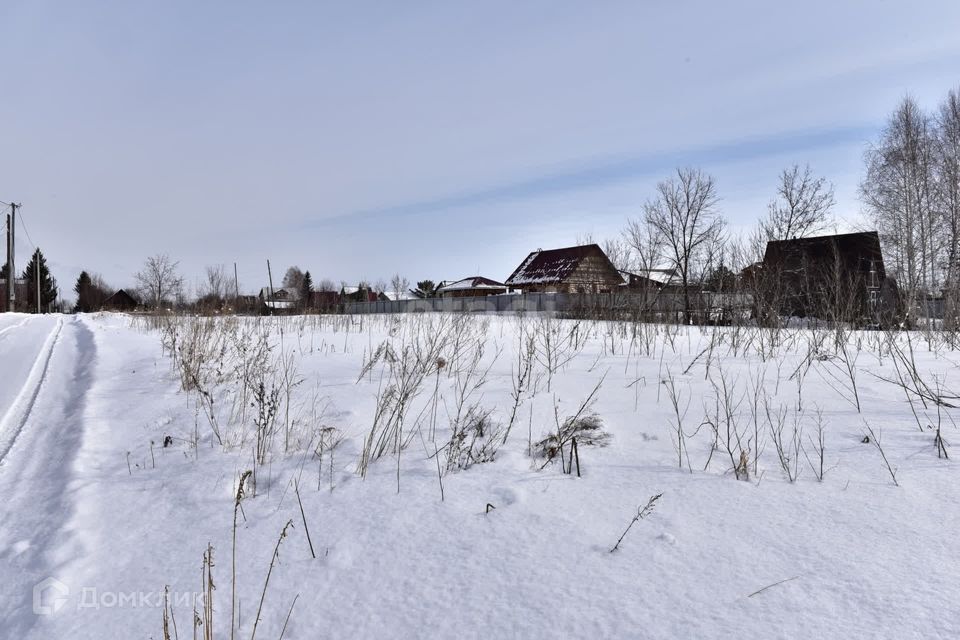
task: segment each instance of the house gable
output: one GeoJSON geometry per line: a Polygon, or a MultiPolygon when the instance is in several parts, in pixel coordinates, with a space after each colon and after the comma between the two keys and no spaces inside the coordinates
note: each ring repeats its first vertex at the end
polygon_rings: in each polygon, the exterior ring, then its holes
{"type": "Polygon", "coordinates": [[[530,253],[505,282],[507,286],[530,290],[563,291],[591,290],[608,288],[622,284],[623,280],[616,268],[597,244],[579,246],[548,250],[538,250],[530,253]]]}

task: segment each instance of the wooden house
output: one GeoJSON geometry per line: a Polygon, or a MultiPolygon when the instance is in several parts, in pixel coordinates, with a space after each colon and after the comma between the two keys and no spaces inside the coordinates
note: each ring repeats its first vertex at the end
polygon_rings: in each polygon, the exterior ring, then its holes
{"type": "Polygon", "coordinates": [[[103,301],[100,309],[106,311],[113,311],[124,312],[133,311],[139,304],[135,297],[123,289],[119,289],[103,301]]]}
{"type": "Polygon", "coordinates": [[[874,231],[791,239],[768,242],[760,271],[762,286],[759,293],[770,310],[782,316],[813,317],[862,323],[889,323],[900,314],[900,301],[895,280],[887,277],[878,234],[874,231]]]}
{"type": "Polygon", "coordinates": [[[264,287],[260,289],[259,298],[262,312],[271,314],[280,313],[292,313],[296,311],[300,301],[300,297],[298,289],[291,287],[283,287],[271,289],[270,287],[264,287]]]}
{"type": "Polygon", "coordinates": [[[630,272],[624,271],[620,271],[621,275],[626,279],[625,286],[631,291],[653,291],[676,290],[681,288],[681,280],[674,269],[644,269],[630,272]]]}
{"type": "Polygon", "coordinates": [[[614,291],[624,283],[624,279],[597,243],[579,246],[547,250],[540,249],[530,253],[505,282],[506,286],[511,289],[518,289],[526,293],[602,293],[614,291]]]}
{"type": "Polygon", "coordinates": [[[443,281],[435,290],[436,297],[478,297],[492,295],[506,294],[507,288],[505,284],[491,279],[479,276],[474,276],[451,282],[443,281]]]}

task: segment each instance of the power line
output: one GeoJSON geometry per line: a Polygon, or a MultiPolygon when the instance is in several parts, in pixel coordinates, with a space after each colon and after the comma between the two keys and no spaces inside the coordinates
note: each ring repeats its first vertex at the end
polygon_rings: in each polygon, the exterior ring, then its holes
{"type": "MultiPolygon", "coordinates": [[[[28,241],[34,250],[38,249],[35,244],[34,244],[26,227],[24,217],[22,213],[21,213],[19,217],[20,226],[22,227],[26,235],[28,241]]],[[[19,205],[19,209],[22,211],[22,205],[19,205]]]]}

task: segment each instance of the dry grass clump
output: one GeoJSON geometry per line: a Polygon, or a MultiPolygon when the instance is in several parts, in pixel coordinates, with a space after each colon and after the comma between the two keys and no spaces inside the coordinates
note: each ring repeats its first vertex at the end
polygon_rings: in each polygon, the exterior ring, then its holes
{"type": "Polygon", "coordinates": [[[491,462],[495,459],[496,454],[504,439],[504,426],[491,418],[492,411],[480,409],[475,405],[469,409],[465,417],[454,428],[450,439],[445,447],[446,459],[446,468],[448,472],[468,469],[475,464],[491,462]]]}
{"type": "Polygon", "coordinates": [[[575,414],[568,416],[561,422],[559,415],[559,408],[555,402],[554,411],[556,430],[533,445],[533,456],[545,459],[541,469],[560,458],[564,473],[572,473],[574,460],[576,460],[578,476],[580,472],[579,446],[606,446],[613,436],[603,429],[603,419],[591,409],[604,380],[603,377],[583,402],[575,414]]]}

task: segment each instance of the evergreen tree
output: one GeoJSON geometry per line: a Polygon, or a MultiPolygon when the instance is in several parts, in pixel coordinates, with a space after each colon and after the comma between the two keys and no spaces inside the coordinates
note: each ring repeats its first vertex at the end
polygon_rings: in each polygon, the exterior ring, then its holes
{"type": "Polygon", "coordinates": [[[100,276],[82,271],[75,284],[73,290],[77,296],[77,301],[73,311],[86,313],[98,311],[106,300],[113,292],[103,280],[100,276]]]}
{"type": "Polygon", "coordinates": [[[77,300],[74,311],[86,313],[92,311],[91,296],[91,292],[93,285],[91,277],[86,271],[82,271],[73,289],[77,296],[77,300]]]}
{"type": "Polygon", "coordinates": [[[22,301],[25,309],[37,312],[37,277],[39,273],[40,308],[40,312],[47,312],[57,297],[57,285],[47,266],[45,258],[38,247],[34,252],[29,262],[25,268],[22,277],[27,283],[27,300],[22,301]]]}
{"type": "Polygon", "coordinates": [[[427,298],[431,298],[435,296],[435,283],[431,280],[425,280],[417,282],[417,289],[412,292],[418,298],[424,299],[427,298]]]}
{"type": "Polygon", "coordinates": [[[310,306],[313,289],[312,278],[308,269],[303,275],[300,285],[300,290],[299,290],[302,308],[307,310],[310,306]]]}

